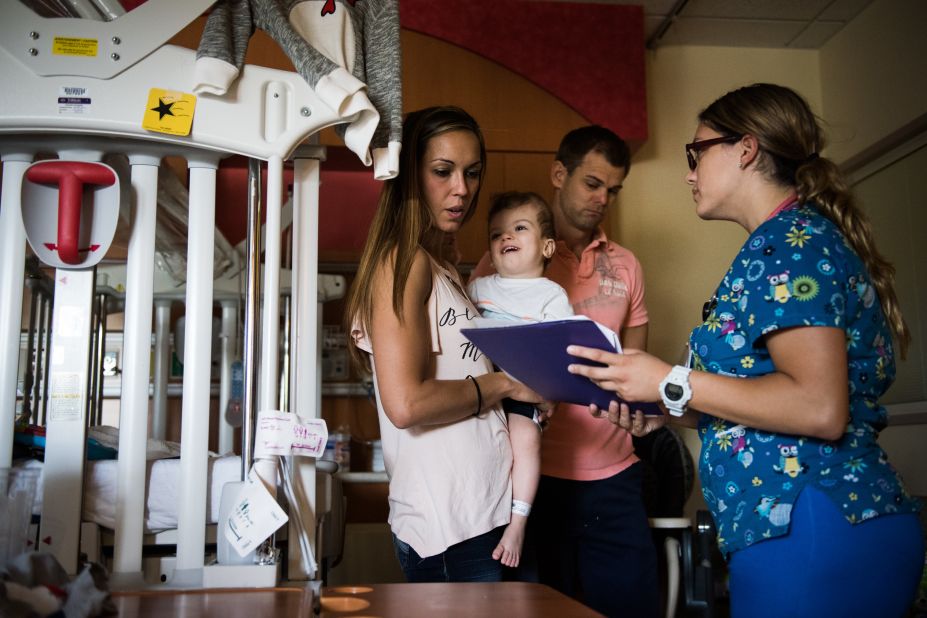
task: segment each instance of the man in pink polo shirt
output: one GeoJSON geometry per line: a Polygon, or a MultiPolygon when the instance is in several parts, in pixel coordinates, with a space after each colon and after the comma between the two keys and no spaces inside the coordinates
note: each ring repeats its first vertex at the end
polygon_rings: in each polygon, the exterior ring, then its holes
{"type": "MultiPolygon", "coordinates": [[[[584,406],[560,404],[542,438],[542,474],[528,526],[525,553],[526,561],[536,552],[538,580],[576,598],[608,616],[657,616],[659,609],[656,556],[641,495],[642,472],[629,433],[603,419],[594,418],[584,406]]],[[[644,284],[641,266],[632,252],[609,240],[600,225],[609,207],[614,203],[630,168],[630,152],[624,140],[601,126],[588,126],[573,130],[563,138],[551,168],[551,179],[554,189],[552,204],[558,243],[545,275],[566,289],[575,313],[585,315],[619,332],[623,348],[646,349],[648,317],[644,301],[644,284]]],[[[473,278],[493,272],[487,254],[473,272],[473,278]]]]}

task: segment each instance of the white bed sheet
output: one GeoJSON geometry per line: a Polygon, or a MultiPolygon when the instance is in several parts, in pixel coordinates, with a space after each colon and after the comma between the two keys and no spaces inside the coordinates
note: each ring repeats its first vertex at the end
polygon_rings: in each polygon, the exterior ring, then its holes
{"type": "MultiPolygon", "coordinates": [[[[177,528],[177,506],[183,501],[180,492],[180,459],[147,460],[146,483],[145,532],[155,532],[177,528]]],[[[82,516],[83,521],[96,523],[107,528],[115,528],[115,516],[117,461],[113,460],[88,461],[85,471],[82,516]]],[[[217,523],[222,488],[226,482],[240,481],[241,469],[240,456],[209,456],[208,463],[207,523],[217,523]]],[[[40,476],[33,513],[41,513],[42,493],[42,480],[40,476]]],[[[26,467],[42,468],[42,461],[30,460],[21,464],[26,467]]]]}

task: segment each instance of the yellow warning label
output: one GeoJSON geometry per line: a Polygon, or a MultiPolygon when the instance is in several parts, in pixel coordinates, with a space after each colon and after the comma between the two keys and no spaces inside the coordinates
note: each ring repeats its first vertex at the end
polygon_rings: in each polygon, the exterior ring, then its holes
{"type": "Polygon", "coordinates": [[[90,57],[96,57],[98,52],[98,39],[63,37],[53,37],[52,53],[56,55],[90,57]]]}
{"type": "Polygon", "coordinates": [[[149,92],[146,108],[143,117],[142,126],[145,130],[181,136],[187,136],[191,131],[196,102],[196,95],[174,91],[152,88],[149,92]]]}

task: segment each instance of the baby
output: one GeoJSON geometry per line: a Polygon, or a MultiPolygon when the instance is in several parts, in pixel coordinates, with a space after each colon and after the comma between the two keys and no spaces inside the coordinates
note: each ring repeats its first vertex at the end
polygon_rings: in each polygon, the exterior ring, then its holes
{"type": "MultiPolygon", "coordinates": [[[[493,196],[488,216],[490,255],[496,274],[473,280],[468,287],[469,296],[484,317],[512,321],[540,321],[566,318],[574,314],[564,289],[542,275],[556,247],[552,213],[546,202],[535,193],[511,191],[493,196]]],[[[533,405],[506,399],[502,405],[507,414],[513,453],[513,504],[511,521],[492,556],[510,568],[518,566],[531,504],[537,491],[540,469],[540,427],[536,421],[537,412],[533,405]]]]}

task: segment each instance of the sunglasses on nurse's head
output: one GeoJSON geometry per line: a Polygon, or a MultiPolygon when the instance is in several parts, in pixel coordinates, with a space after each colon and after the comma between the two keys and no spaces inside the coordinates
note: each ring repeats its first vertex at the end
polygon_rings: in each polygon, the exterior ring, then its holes
{"type": "Polygon", "coordinates": [[[717,296],[713,295],[710,300],[704,303],[702,309],[702,321],[704,322],[708,320],[708,319],[715,310],[717,306],[718,302],[717,296]]]}
{"type": "Polygon", "coordinates": [[[725,136],[692,142],[685,145],[686,154],[688,165],[691,172],[697,168],[700,152],[714,145],[722,143],[731,143],[739,141],[743,136],[738,135],[725,136]]]}

